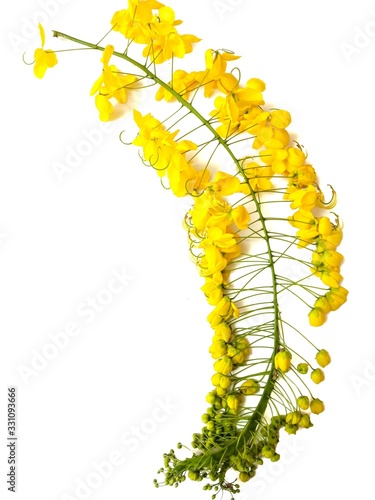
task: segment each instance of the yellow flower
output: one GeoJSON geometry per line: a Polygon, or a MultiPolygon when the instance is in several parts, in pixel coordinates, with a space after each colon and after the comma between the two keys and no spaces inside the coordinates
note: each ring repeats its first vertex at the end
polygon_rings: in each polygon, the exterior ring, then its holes
{"type": "Polygon", "coordinates": [[[265,84],[261,80],[255,79],[251,79],[247,82],[245,87],[238,87],[227,95],[225,96],[218,96],[214,101],[215,108],[210,114],[222,123],[217,129],[217,132],[224,137],[228,137],[232,134],[239,128],[241,120],[243,120],[246,112],[253,107],[264,104],[262,92],[265,88],[265,84]]]}
{"type": "Polygon", "coordinates": [[[216,51],[209,49],[205,52],[206,71],[196,72],[196,78],[199,83],[199,85],[204,86],[204,93],[205,97],[211,97],[213,93],[217,89],[224,93],[228,94],[238,85],[238,81],[232,73],[226,73],[227,62],[235,60],[240,57],[226,51],[216,51]]]}
{"type": "Polygon", "coordinates": [[[250,181],[250,185],[254,191],[264,191],[272,189],[272,184],[270,180],[274,174],[271,167],[266,165],[261,165],[253,161],[244,164],[244,171],[247,177],[250,181]]]}
{"type": "Polygon", "coordinates": [[[118,31],[124,35],[127,39],[146,46],[143,51],[143,55],[158,64],[171,59],[173,56],[181,58],[186,54],[192,52],[192,44],[201,40],[193,35],[180,35],[177,31],[176,26],[182,22],[175,19],[175,14],[173,9],[153,0],[130,0],[128,4],[128,9],[123,9],[115,13],[111,21],[114,31],[118,31]]]}
{"type": "MultiPolygon", "coordinates": [[[[197,88],[198,84],[196,77],[196,72],[188,73],[183,70],[176,70],[173,74],[173,79],[168,83],[169,87],[182,96],[185,100],[189,99],[191,93],[197,88]]],[[[160,86],[155,96],[155,100],[159,101],[163,99],[167,102],[171,102],[176,101],[176,97],[167,89],[161,86],[160,86]]]]}
{"type": "Polygon", "coordinates": [[[200,245],[201,247],[205,248],[213,245],[219,249],[223,253],[231,253],[237,251],[238,247],[237,243],[233,234],[225,232],[219,227],[210,227],[207,231],[206,237],[202,241],[200,245]]]}
{"type": "Polygon", "coordinates": [[[43,78],[45,74],[47,69],[55,66],[58,62],[56,55],[53,51],[48,49],[44,51],[45,37],[45,32],[43,27],[40,23],[38,24],[41,41],[41,48],[37,48],[34,53],[34,58],[35,62],[34,67],[34,73],[37,78],[43,78]]]}
{"type": "Polygon", "coordinates": [[[305,163],[306,157],[302,150],[296,147],[288,147],[287,150],[287,157],[282,160],[277,160],[272,163],[272,168],[276,173],[293,172],[296,168],[300,168],[305,163]]]}
{"type": "Polygon", "coordinates": [[[297,189],[301,189],[308,186],[308,185],[313,184],[316,180],[316,174],[314,168],[310,165],[305,164],[298,167],[294,167],[290,166],[288,169],[289,174],[288,177],[290,179],[289,184],[297,189]]]}
{"type": "Polygon", "coordinates": [[[128,0],[128,9],[123,9],[115,13],[111,21],[114,31],[118,31],[124,35],[128,39],[135,41],[136,43],[145,44],[149,43],[152,37],[152,32],[150,28],[150,25],[153,20],[153,10],[163,7],[163,4],[155,0],[128,0]]]}
{"type": "Polygon", "coordinates": [[[290,352],[285,350],[282,350],[277,353],[275,357],[275,368],[285,373],[289,371],[290,369],[291,362],[292,356],[290,352]]]}
{"type": "Polygon", "coordinates": [[[223,277],[221,273],[217,272],[211,277],[206,277],[206,282],[201,288],[205,295],[209,304],[212,305],[217,305],[223,297],[223,277]]]}
{"type": "Polygon", "coordinates": [[[316,206],[318,198],[318,193],[316,189],[313,185],[309,185],[306,189],[297,189],[288,193],[285,198],[291,201],[290,207],[293,209],[300,208],[305,210],[310,211],[316,206]]]}
{"type": "Polygon", "coordinates": [[[284,129],[288,127],[291,122],[291,116],[289,112],[285,110],[273,110],[271,113],[271,124],[275,127],[280,129],[284,129]]]}
{"type": "Polygon", "coordinates": [[[217,327],[222,321],[228,321],[231,317],[238,318],[239,316],[239,311],[235,304],[227,297],[225,296],[216,306],[214,310],[208,315],[208,320],[210,324],[213,328],[217,327]]]}
{"type": "Polygon", "coordinates": [[[101,60],[103,63],[103,68],[101,76],[96,81],[91,88],[90,95],[96,95],[95,103],[99,113],[100,121],[108,121],[114,109],[111,99],[113,98],[119,103],[125,103],[128,97],[127,92],[129,88],[134,88],[136,80],[136,76],[121,73],[115,65],[109,65],[109,61],[114,51],[114,47],[112,45],[108,45],[105,49],[101,60]]]}
{"type": "Polygon", "coordinates": [[[213,244],[205,246],[205,254],[199,260],[200,271],[203,276],[210,276],[225,269],[227,265],[227,260],[223,256],[222,252],[215,246],[213,244]]]}

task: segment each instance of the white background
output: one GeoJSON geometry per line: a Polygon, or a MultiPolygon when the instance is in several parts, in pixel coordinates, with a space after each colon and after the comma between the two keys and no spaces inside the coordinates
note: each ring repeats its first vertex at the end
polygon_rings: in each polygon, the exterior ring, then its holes
{"type": "MultiPolygon", "coordinates": [[[[7,497],[6,398],[8,385],[18,387],[18,499],[48,500],[145,498],[149,500],[166,499],[210,498],[210,493],[201,491],[202,484],[184,484],[177,490],[171,488],[155,489],[151,482],[162,463],[162,455],[179,441],[189,444],[192,433],[199,431],[213,364],[207,352],[211,334],[205,318],[209,310],[199,289],[202,283],[188,258],[186,238],[181,222],[186,203],[174,200],[170,192],[161,189],[156,174],[141,164],[135,147],[122,146],[117,136],[125,126],[116,122],[98,136],[100,124],[89,90],[101,71],[100,54],[76,53],[59,54],[59,64],[40,82],[33,75],[33,68],[22,63],[22,53],[29,63],[40,40],[32,24],[41,19],[47,30],[56,29],[96,42],[105,32],[114,11],[126,6],[121,1],[103,2],[85,0],[54,2],[19,1],[6,3],[1,18],[1,63],[0,276],[1,380],[0,403],[0,497],[7,497]],[[26,377],[20,373],[37,362],[35,357],[73,321],[80,330],[55,356],[26,377]],[[100,141],[60,183],[52,166],[61,162],[92,132],[100,141]],[[109,299],[102,311],[82,316],[90,296],[109,299]],[[126,275],[126,283],[112,298],[103,291],[112,285],[121,288],[114,280],[115,272],[126,275]]],[[[361,490],[370,497],[373,490],[373,418],[375,383],[375,348],[373,315],[373,253],[374,173],[375,3],[362,0],[300,1],[176,0],[170,4],[184,22],[181,31],[202,37],[201,51],[207,48],[229,48],[242,55],[240,65],[244,78],[259,77],[267,82],[266,100],[290,111],[293,117],[292,129],[306,148],[323,184],[332,183],[340,196],[336,210],[345,222],[345,239],[339,250],[347,257],[342,270],[350,295],[348,303],[314,334],[314,340],[331,351],[333,361],[315,394],[326,402],[326,412],[316,419],[314,428],[282,440],[280,463],[265,466],[256,479],[242,487],[241,500],[276,497],[285,500],[294,492],[306,500],[351,497],[361,490]]],[[[48,38],[46,48],[57,48],[61,42],[48,38]]]]}

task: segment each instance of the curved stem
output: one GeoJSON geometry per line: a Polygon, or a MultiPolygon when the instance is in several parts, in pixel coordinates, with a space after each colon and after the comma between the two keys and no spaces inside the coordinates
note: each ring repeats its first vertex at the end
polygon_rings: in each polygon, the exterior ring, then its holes
{"type": "MultiPolygon", "coordinates": [[[[271,395],[275,385],[275,376],[274,358],[280,347],[280,339],[279,310],[277,298],[277,283],[273,253],[271,248],[270,237],[266,224],[266,220],[261,211],[261,205],[257,198],[245,173],[239,161],[224,138],[220,136],[210,122],[189,102],[185,99],[169,85],[158,77],[155,73],[139,62],[133,59],[126,54],[114,51],[113,55],[122,59],[128,62],[139,69],[148,77],[172,94],[180,104],[191,112],[212,134],[217,141],[226,151],[236,166],[239,172],[248,186],[257,210],[259,218],[264,234],[264,240],[266,242],[272,281],[273,305],[275,314],[274,323],[274,345],[270,373],[261,398],[256,409],[246,425],[243,429],[239,438],[225,449],[210,454],[211,457],[216,454],[223,457],[223,452],[226,457],[230,456],[239,445],[244,446],[253,435],[265,412],[271,395]]],[[[105,47],[89,43],[57,31],[54,31],[54,36],[67,39],[84,46],[95,50],[104,51],[105,47]]]]}

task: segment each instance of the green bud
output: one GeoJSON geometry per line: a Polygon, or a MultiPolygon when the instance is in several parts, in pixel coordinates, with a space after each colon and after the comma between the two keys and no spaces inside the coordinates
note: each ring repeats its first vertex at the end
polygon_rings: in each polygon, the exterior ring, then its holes
{"type": "Polygon", "coordinates": [[[214,420],[213,422],[212,420],[208,422],[206,426],[209,431],[214,431],[215,429],[215,425],[214,420]]]}
{"type": "Polygon", "coordinates": [[[242,482],[246,482],[250,480],[250,474],[247,472],[242,472],[239,474],[239,478],[242,482]]]}
{"type": "Polygon", "coordinates": [[[190,470],[188,473],[189,480],[190,479],[194,481],[197,481],[199,476],[199,473],[196,471],[190,470]]]}
{"type": "Polygon", "coordinates": [[[216,391],[212,391],[208,393],[206,397],[206,402],[212,405],[213,404],[215,403],[216,397],[216,391]]]}
{"type": "Polygon", "coordinates": [[[305,363],[299,363],[297,366],[297,371],[302,374],[307,374],[308,372],[308,365],[305,363]]]}
{"type": "Polygon", "coordinates": [[[296,434],[298,427],[299,426],[287,423],[286,424],[284,428],[286,432],[290,435],[291,434],[296,434]]]}
{"type": "Polygon", "coordinates": [[[269,445],[264,445],[262,449],[262,455],[266,458],[271,458],[275,453],[275,449],[273,446],[269,445]]]}

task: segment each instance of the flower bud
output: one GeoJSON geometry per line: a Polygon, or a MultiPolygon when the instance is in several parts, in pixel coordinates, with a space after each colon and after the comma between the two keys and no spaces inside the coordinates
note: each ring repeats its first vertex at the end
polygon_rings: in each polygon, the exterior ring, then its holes
{"type": "Polygon", "coordinates": [[[292,434],[296,434],[296,433],[298,429],[298,425],[290,424],[291,423],[286,423],[285,427],[284,425],[284,429],[289,435],[292,434]]]}
{"type": "Polygon", "coordinates": [[[299,423],[302,415],[301,414],[300,412],[296,411],[295,411],[286,415],[286,422],[289,424],[295,425],[299,423]]]}
{"type": "Polygon", "coordinates": [[[206,402],[210,404],[214,404],[216,399],[216,391],[210,391],[206,396],[206,402]]]}
{"type": "Polygon", "coordinates": [[[292,357],[291,353],[288,351],[283,350],[283,351],[278,352],[275,357],[275,368],[285,373],[289,371],[292,357]]]}
{"type": "Polygon", "coordinates": [[[216,389],[217,395],[220,397],[224,397],[227,393],[227,389],[224,388],[219,385],[216,389]]]}
{"type": "Polygon", "coordinates": [[[264,445],[262,449],[262,456],[266,458],[271,458],[275,453],[275,449],[274,447],[269,445],[264,445]]]}
{"type": "Polygon", "coordinates": [[[199,477],[199,473],[195,471],[189,471],[188,474],[189,479],[194,480],[192,481],[197,481],[199,477]]]}
{"type": "Polygon", "coordinates": [[[325,349],[321,349],[317,354],[315,358],[318,364],[323,368],[327,366],[331,361],[331,358],[329,353],[325,349]]]}
{"type": "Polygon", "coordinates": [[[239,474],[239,478],[242,482],[246,482],[250,480],[250,476],[248,472],[242,472],[239,474]]]}
{"type": "Polygon", "coordinates": [[[230,409],[235,411],[235,413],[238,409],[240,401],[240,398],[236,395],[232,394],[228,396],[227,400],[227,404],[230,409]]]}
{"type": "Polygon", "coordinates": [[[307,428],[312,427],[313,424],[311,423],[310,416],[307,414],[303,414],[299,422],[299,426],[302,428],[307,428]]]}
{"type": "Polygon", "coordinates": [[[297,366],[297,371],[302,374],[307,374],[308,372],[308,367],[307,363],[299,363],[297,366]]]}
{"type": "Polygon", "coordinates": [[[220,381],[220,387],[223,387],[221,388],[226,389],[230,387],[231,383],[231,381],[229,377],[225,376],[221,376],[220,381]]]}
{"type": "Polygon", "coordinates": [[[297,403],[299,407],[303,410],[308,410],[309,408],[309,400],[308,396],[301,396],[297,399],[297,403]]]}
{"type": "Polygon", "coordinates": [[[221,377],[221,375],[220,373],[216,373],[211,377],[211,381],[214,386],[219,386],[221,377]]]}
{"type": "Polygon", "coordinates": [[[318,369],[313,370],[311,374],[311,379],[312,379],[314,383],[318,384],[325,380],[325,376],[323,370],[320,369],[320,368],[316,368],[318,369]]]}
{"type": "Polygon", "coordinates": [[[216,359],[220,359],[219,358],[227,353],[227,345],[224,340],[217,340],[219,341],[214,341],[211,345],[209,349],[209,351],[211,354],[212,358],[216,359]]]}
{"type": "Polygon", "coordinates": [[[215,333],[214,335],[216,340],[222,340],[225,342],[229,342],[230,339],[232,335],[232,331],[230,327],[226,322],[222,321],[222,322],[218,324],[215,328],[215,333]]]}
{"type": "Polygon", "coordinates": [[[324,312],[322,313],[327,313],[331,311],[331,307],[329,302],[327,298],[325,296],[321,296],[315,301],[314,306],[315,307],[320,309],[324,312]]]}
{"type": "Polygon", "coordinates": [[[260,387],[258,382],[255,380],[251,379],[246,381],[241,385],[240,390],[244,395],[251,395],[255,394],[259,391],[260,387]]]}
{"type": "Polygon", "coordinates": [[[323,310],[318,307],[313,307],[310,311],[308,315],[310,325],[316,327],[323,325],[326,320],[326,315],[323,310]]]}
{"type": "Polygon", "coordinates": [[[233,368],[233,364],[231,359],[227,356],[223,356],[221,359],[217,360],[214,364],[214,368],[217,372],[222,374],[223,375],[227,375],[231,372],[233,368]]]}
{"type": "Polygon", "coordinates": [[[212,421],[207,422],[207,425],[206,426],[209,431],[214,431],[215,429],[215,425],[214,421],[210,420],[212,421]]]}
{"type": "Polygon", "coordinates": [[[314,399],[310,402],[310,406],[311,412],[315,414],[319,414],[323,412],[325,408],[324,404],[321,400],[316,398],[317,399],[314,399]]]}

